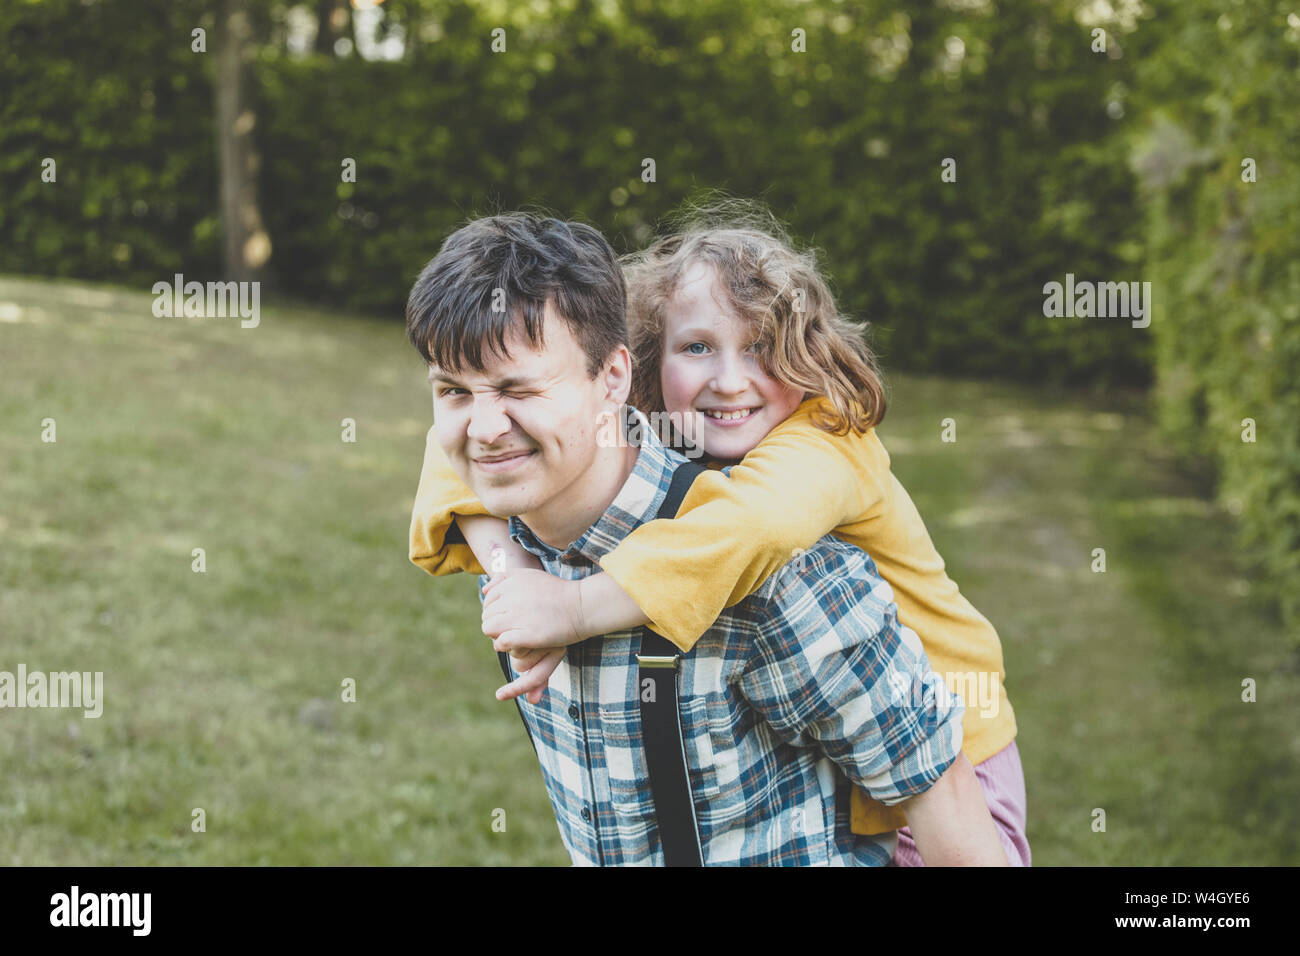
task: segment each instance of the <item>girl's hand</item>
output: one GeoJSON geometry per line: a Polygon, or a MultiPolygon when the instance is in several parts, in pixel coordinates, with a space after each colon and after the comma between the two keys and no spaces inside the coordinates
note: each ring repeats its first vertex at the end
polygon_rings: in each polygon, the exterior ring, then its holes
{"type": "Polygon", "coordinates": [[[512,651],[519,648],[540,649],[563,648],[582,639],[582,612],[579,594],[580,581],[568,581],[538,570],[515,568],[498,571],[483,588],[482,629],[484,634],[493,638],[496,651],[512,651]]]}
{"type": "Polygon", "coordinates": [[[519,650],[511,654],[515,670],[521,674],[517,679],[496,690],[496,699],[504,701],[526,693],[528,702],[536,705],[543,696],[551,674],[565,657],[566,651],[564,647],[544,650],[519,650]]]}

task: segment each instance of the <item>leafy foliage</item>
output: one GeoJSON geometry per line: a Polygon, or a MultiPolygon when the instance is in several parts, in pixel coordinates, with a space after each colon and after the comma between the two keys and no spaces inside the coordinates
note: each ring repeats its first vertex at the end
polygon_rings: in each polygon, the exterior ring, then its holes
{"type": "Polygon", "coordinates": [[[178,271],[214,272],[219,257],[211,81],[202,54],[191,52],[191,30],[201,25],[204,5],[191,0],[141,0],[130,5],[119,3],[82,4],[76,0],[49,0],[0,6],[0,176],[4,199],[0,207],[0,267],[2,271],[113,279],[134,285],[151,283],[178,271]],[[56,182],[42,182],[42,160],[54,159],[56,182]]]}
{"type": "MultiPolygon", "coordinates": [[[[1128,62],[1095,55],[1069,3],[923,6],[905,15],[887,3],[792,5],[774,0],[601,4],[407,3],[388,6],[388,25],[406,31],[405,56],[394,62],[289,50],[287,4],[260,4],[256,134],[262,158],[258,188],[273,247],[270,269],[281,290],[305,299],[397,313],[413,278],[451,228],[471,214],[533,203],[598,225],[624,251],[647,241],[664,216],[701,188],[764,199],[808,242],[819,246],[847,310],[874,323],[888,365],[957,373],[1097,383],[1144,382],[1150,372],[1146,340],[1120,324],[1044,320],[1042,285],[1070,271],[1099,278],[1127,278],[1138,262],[1133,183],[1106,107],[1107,90],[1128,73],[1128,62]],[[357,164],[356,183],[342,181],[340,163],[350,156],[357,164]],[[940,181],[943,159],[956,160],[957,182],[940,181]],[[506,52],[490,50],[495,28],[505,29],[506,52]],[[641,180],[646,158],[655,160],[655,182],[641,180]]],[[[114,279],[132,284],[217,269],[217,205],[212,135],[211,57],[190,51],[190,30],[212,18],[198,3],[50,0],[0,12],[6,65],[17,80],[0,117],[0,154],[10,190],[0,229],[8,270],[114,279]],[[39,182],[40,157],[59,159],[59,186],[39,182]]]]}
{"type": "Polygon", "coordinates": [[[1289,623],[1300,623],[1300,190],[1300,112],[1300,20],[1288,4],[1268,2],[1239,3],[1226,10],[1204,0],[1180,0],[1159,11],[1166,30],[1139,72],[1144,108],[1151,118],[1133,153],[1146,190],[1150,263],[1159,308],[1152,327],[1156,332],[1157,395],[1166,432],[1185,455],[1208,456],[1219,474],[1219,497],[1239,517],[1245,543],[1259,563],[1289,623]],[[1249,182],[1247,159],[1255,162],[1254,182],[1249,182]]]}

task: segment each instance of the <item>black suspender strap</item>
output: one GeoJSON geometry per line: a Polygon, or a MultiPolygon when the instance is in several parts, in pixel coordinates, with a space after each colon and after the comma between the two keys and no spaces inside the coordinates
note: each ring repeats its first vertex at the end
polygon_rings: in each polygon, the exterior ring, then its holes
{"type": "MultiPolygon", "coordinates": [[[[660,840],[667,866],[702,866],[703,862],[678,704],[677,676],[681,653],[671,642],[647,628],[642,628],[638,662],[639,666],[637,687],[640,699],[640,712],[647,767],[660,840]]],[[[689,461],[678,466],[657,516],[661,518],[674,517],[691,484],[704,467],[689,461]]]]}

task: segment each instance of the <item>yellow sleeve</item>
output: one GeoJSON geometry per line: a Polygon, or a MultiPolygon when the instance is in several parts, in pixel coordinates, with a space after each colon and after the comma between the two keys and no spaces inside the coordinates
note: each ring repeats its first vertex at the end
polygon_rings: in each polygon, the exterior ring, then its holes
{"type": "Polygon", "coordinates": [[[426,438],[426,446],[421,475],[413,509],[409,535],[409,557],[413,563],[434,575],[444,575],[463,571],[478,574],[486,573],[469,547],[452,524],[456,515],[485,515],[489,513],[453,470],[431,427],[426,438]]]}
{"type": "Polygon", "coordinates": [[[653,629],[687,652],[727,606],[734,605],[759,588],[768,577],[790,561],[796,549],[806,549],[825,534],[842,525],[860,521],[882,499],[889,470],[888,455],[872,431],[835,436],[815,426],[812,416],[822,398],[804,401],[793,415],[770,432],[727,476],[714,470],[697,476],[675,519],[654,520],[640,527],[600,560],[600,564],[644,611],[653,629]]]}

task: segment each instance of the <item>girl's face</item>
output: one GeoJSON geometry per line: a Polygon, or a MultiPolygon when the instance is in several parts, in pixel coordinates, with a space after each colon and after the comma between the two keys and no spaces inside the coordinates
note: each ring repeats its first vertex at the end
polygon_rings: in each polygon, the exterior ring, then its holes
{"type": "Polygon", "coordinates": [[[711,458],[737,461],[754,448],[769,431],[792,414],[804,398],[803,392],[772,379],[762,368],[754,341],[755,329],[729,306],[712,267],[697,262],[688,269],[665,318],[664,345],[661,367],[661,383],[666,411],[684,416],[699,412],[703,419],[697,439],[711,458]]]}

